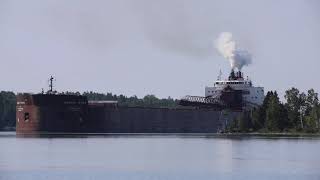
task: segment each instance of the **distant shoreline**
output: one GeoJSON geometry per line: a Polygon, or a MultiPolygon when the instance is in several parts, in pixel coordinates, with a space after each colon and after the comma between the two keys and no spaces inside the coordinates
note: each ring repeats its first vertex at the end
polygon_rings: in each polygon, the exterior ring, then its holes
{"type": "Polygon", "coordinates": [[[0,132],[3,132],[8,131],[9,132],[16,131],[16,128],[14,127],[3,127],[5,128],[0,128],[0,132]]]}
{"type": "Polygon", "coordinates": [[[302,133],[297,132],[293,133],[275,133],[272,132],[268,133],[225,133],[217,134],[221,136],[232,137],[320,137],[320,133],[306,133],[300,132],[302,133]]]}
{"type": "MultiPolygon", "coordinates": [[[[125,136],[137,137],[140,136],[155,136],[180,137],[178,136],[185,137],[194,137],[217,138],[246,138],[250,137],[255,138],[255,137],[266,138],[320,138],[320,133],[33,133],[35,134],[32,133],[28,134],[21,135],[19,136],[24,136],[26,137],[31,136],[50,137],[52,136],[57,137],[69,137],[96,136],[120,136],[118,137],[125,136]]],[[[4,133],[6,132],[11,133],[15,132],[15,129],[1,129],[0,132],[4,133]]]]}

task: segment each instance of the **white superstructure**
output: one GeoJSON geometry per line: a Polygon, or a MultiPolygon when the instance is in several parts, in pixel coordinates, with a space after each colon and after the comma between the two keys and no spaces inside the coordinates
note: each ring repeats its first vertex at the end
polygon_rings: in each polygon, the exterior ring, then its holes
{"type": "Polygon", "coordinates": [[[252,84],[251,80],[243,78],[243,73],[239,72],[241,71],[235,72],[232,70],[228,79],[226,80],[221,80],[220,76],[217,81],[216,80],[213,87],[205,87],[205,96],[208,97],[214,97],[218,94],[224,89],[229,86],[230,87],[235,90],[242,90],[243,97],[242,97],[244,102],[249,106],[262,105],[265,96],[264,95],[264,88],[262,87],[254,87],[252,84]]]}

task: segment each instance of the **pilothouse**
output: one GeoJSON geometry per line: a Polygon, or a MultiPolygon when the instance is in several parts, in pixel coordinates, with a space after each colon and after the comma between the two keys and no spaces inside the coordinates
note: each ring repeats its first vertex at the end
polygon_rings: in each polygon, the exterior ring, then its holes
{"type": "Polygon", "coordinates": [[[221,76],[220,75],[217,81],[216,80],[213,87],[205,87],[205,96],[208,98],[213,98],[215,97],[227,88],[235,90],[242,91],[242,99],[246,107],[247,106],[257,106],[262,105],[264,98],[264,88],[262,87],[255,87],[252,85],[252,81],[248,78],[244,78],[244,74],[240,71],[234,72],[236,71],[232,70],[227,80],[221,80],[221,76]]]}

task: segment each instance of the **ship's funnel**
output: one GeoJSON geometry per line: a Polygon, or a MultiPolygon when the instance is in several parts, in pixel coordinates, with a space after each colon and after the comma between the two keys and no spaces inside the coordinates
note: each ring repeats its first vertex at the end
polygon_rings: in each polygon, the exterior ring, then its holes
{"type": "Polygon", "coordinates": [[[235,80],[236,79],[236,75],[234,71],[234,69],[231,70],[231,71],[228,79],[231,80],[235,80]]]}
{"type": "Polygon", "coordinates": [[[237,72],[237,77],[240,78],[242,78],[242,72],[240,71],[237,72]]]}
{"type": "Polygon", "coordinates": [[[228,79],[231,80],[236,80],[243,79],[243,73],[240,71],[235,72],[233,68],[231,71],[228,79]]]}

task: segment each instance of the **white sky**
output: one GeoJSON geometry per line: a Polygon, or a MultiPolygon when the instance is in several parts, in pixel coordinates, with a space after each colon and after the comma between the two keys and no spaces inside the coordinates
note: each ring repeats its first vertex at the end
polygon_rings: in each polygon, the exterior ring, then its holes
{"type": "Polygon", "coordinates": [[[118,94],[143,96],[147,94],[154,94],[159,97],[172,97],[179,98],[185,95],[204,95],[204,87],[212,85],[217,76],[220,68],[226,78],[230,70],[229,63],[220,56],[213,46],[213,41],[222,32],[227,31],[232,33],[240,46],[250,51],[253,56],[253,62],[250,66],[243,69],[245,74],[251,77],[255,85],[265,86],[265,90],[277,90],[282,96],[285,90],[294,86],[302,90],[313,88],[319,91],[318,68],[320,64],[320,1],[314,0],[244,0],[240,1],[228,0],[221,1],[205,0],[88,0],[0,0],[0,90],[12,90],[16,92],[40,92],[42,88],[47,88],[47,79],[52,74],[57,78],[56,87],[57,91],[84,91],[89,90],[101,92],[110,92],[118,94]]]}

